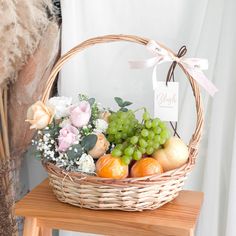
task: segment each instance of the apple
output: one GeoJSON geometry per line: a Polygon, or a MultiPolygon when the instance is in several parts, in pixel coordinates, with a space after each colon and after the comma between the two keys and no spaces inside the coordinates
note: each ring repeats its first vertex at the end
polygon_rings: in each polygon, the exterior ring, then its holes
{"type": "Polygon", "coordinates": [[[158,149],[158,150],[154,152],[152,156],[160,163],[164,171],[167,171],[175,169],[180,167],[187,162],[189,154],[188,148],[184,142],[179,138],[175,137],[171,137],[164,145],[162,149],[158,149]]]}

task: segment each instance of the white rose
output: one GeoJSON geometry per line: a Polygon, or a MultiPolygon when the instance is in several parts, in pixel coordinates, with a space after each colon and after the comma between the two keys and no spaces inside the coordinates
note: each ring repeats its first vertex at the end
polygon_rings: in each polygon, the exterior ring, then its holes
{"type": "Polygon", "coordinates": [[[48,100],[47,105],[51,107],[55,110],[55,118],[57,119],[61,119],[59,118],[65,117],[69,115],[69,109],[72,103],[72,98],[70,97],[65,97],[61,96],[63,97],[53,97],[48,100]]]}
{"type": "Polygon", "coordinates": [[[104,133],[108,127],[108,124],[105,120],[101,119],[97,119],[95,122],[95,131],[99,133],[104,133]]]}
{"type": "Polygon", "coordinates": [[[82,172],[89,173],[95,173],[95,164],[93,158],[89,155],[85,153],[84,153],[76,163],[78,166],[78,170],[82,172]]]}

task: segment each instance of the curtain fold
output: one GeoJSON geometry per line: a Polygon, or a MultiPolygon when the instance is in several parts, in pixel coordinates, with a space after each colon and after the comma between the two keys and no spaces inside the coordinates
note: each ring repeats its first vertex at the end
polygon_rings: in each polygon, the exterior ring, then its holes
{"type": "MultiPolygon", "coordinates": [[[[107,34],[134,34],[150,38],[159,41],[176,51],[184,44],[188,47],[187,57],[195,57],[208,58],[210,66],[206,73],[209,79],[220,89],[213,99],[203,90],[202,91],[206,122],[199,155],[196,166],[186,183],[185,188],[204,191],[205,197],[197,229],[197,236],[213,235],[218,236],[236,236],[236,229],[233,222],[236,217],[236,176],[235,172],[236,166],[236,135],[235,125],[236,107],[234,103],[236,96],[235,90],[236,84],[234,66],[236,62],[235,55],[236,47],[234,43],[236,38],[236,30],[234,22],[236,22],[236,2],[232,0],[181,0],[177,1],[169,0],[164,1],[158,0],[128,0],[124,1],[114,0],[89,1],[81,0],[62,0],[62,52],[64,53],[80,42],[91,37],[107,34]]],[[[142,47],[128,43],[115,43],[96,46],[81,53],[63,67],[59,84],[60,94],[76,98],[79,93],[83,92],[95,97],[107,106],[113,107],[114,103],[112,99],[116,95],[132,101],[139,106],[144,105],[153,112],[153,94],[151,82],[151,70],[129,70],[127,60],[147,58],[151,55],[142,47]]],[[[181,136],[187,143],[194,129],[195,116],[194,101],[191,89],[183,74],[177,70],[176,75],[177,79],[180,83],[179,129],[181,136]]],[[[158,70],[158,80],[164,80],[169,65],[159,65],[158,70]]],[[[64,231],[59,235],[76,235],[64,231]]]]}

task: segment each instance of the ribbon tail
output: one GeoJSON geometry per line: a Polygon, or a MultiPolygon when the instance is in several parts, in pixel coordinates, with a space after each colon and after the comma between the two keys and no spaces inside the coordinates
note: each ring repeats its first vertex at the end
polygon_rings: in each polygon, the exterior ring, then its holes
{"type": "Polygon", "coordinates": [[[129,61],[129,64],[130,68],[135,69],[149,68],[155,66],[157,64],[159,64],[162,58],[160,57],[152,57],[154,58],[145,59],[147,60],[133,61],[129,61]]]}
{"type": "Polygon", "coordinates": [[[154,92],[157,87],[157,74],[156,76],[157,65],[153,68],[152,75],[152,79],[153,91],[154,89],[154,92]]]}
{"type": "Polygon", "coordinates": [[[218,90],[213,83],[209,80],[208,79],[202,71],[196,68],[188,67],[189,66],[184,66],[184,67],[192,78],[198,82],[211,96],[215,96],[214,95],[218,90]]]}

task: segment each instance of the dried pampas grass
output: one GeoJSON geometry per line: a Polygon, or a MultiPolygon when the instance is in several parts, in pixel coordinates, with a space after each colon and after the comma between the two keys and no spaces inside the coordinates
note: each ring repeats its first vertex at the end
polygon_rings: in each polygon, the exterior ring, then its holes
{"type": "Polygon", "coordinates": [[[37,47],[43,33],[47,27],[49,20],[48,15],[52,9],[52,0],[0,0],[0,43],[0,87],[9,82],[17,78],[17,74],[18,72],[26,62],[29,55],[31,55],[37,47]]]}
{"type": "MultiPolygon", "coordinates": [[[[52,0],[0,0],[0,89],[0,210],[0,235],[6,235],[8,236],[16,234],[16,226],[14,216],[12,209],[16,196],[16,187],[19,180],[18,175],[21,161],[19,157],[21,153],[14,154],[19,147],[14,148],[15,143],[8,140],[17,140],[16,135],[20,136],[23,131],[19,129],[12,131],[12,121],[17,122],[17,116],[23,123],[23,118],[26,114],[18,113],[22,108],[22,102],[17,96],[21,93],[21,98],[25,98],[24,87],[20,86],[21,82],[29,83],[34,78],[30,77],[30,81],[26,76],[18,82],[18,76],[19,72],[27,62],[30,57],[37,49],[43,35],[48,29],[50,24],[53,29],[55,29],[55,33],[52,37],[57,38],[58,29],[56,23],[52,21],[54,14],[52,0]],[[16,109],[16,103],[18,106],[16,109]]],[[[42,77],[38,76],[38,78],[42,78],[47,68],[41,68],[42,77]]],[[[42,85],[40,81],[36,81],[34,85],[42,85]]],[[[54,57],[50,58],[53,62],[54,57]]],[[[32,57],[31,61],[35,60],[32,57]]],[[[49,63],[44,66],[49,66],[49,63]]]]}
{"type": "Polygon", "coordinates": [[[29,124],[25,122],[27,110],[32,104],[41,98],[43,92],[48,78],[50,74],[52,68],[59,56],[60,40],[60,33],[59,28],[57,24],[53,22],[50,22],[39,44],[37,49],[27,62],[27,65],[22,68],[15,83],[10,86],[9,91],[8,107],[9,117],[8,121],[9,125],[9,134],[11,138],[10,142],[11,150],[11,156],[20,157],[25,151],[32,139],[35,130],[29,130],[29,124]],[[19,130],[21,131],[19,134],[19,130]]]}

